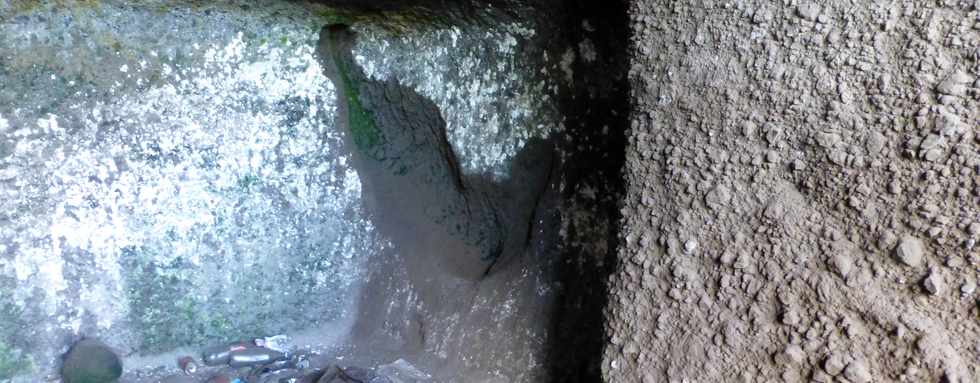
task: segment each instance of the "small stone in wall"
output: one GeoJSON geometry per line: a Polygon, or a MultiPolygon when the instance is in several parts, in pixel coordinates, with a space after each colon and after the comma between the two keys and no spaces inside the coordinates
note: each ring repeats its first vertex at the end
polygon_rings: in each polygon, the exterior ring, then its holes
{"type": "Polygon", "coordinates": [[[684,252],[689,255],[694,253],[698,246],[698,242],[697,241],[692,239],[685,242],[684,247],[684,252]]]}
{"type": "Polygon", "coordinates": [[[942,94],[956,96],[965,96],[967,89],[967,85],[973,80],[966,72],[958,71],[948,77],[938,85],[937,90],[942,94]]]}
{"type": "Polygon", "coordinates": [[[848,364],[844,372],[844,376],[849,382],[856,383],[867,383],[872,380],[872,376],[865,362],[860,360],[856,360],[848,364]]]}
{"type": "Polygon", "coordinates": [[[840,374],[844,369],[847,365],[847,359],[845,355],[838,353],[833,353],[825,360],[824,365],[824,370],[828,374],[832,376],[836,376],[840,374]]]}
{"type": "Polygon", "coordinates": [[[846,278],[850,273],[853,270],[854,262],[853,258],[848,254],[839,252],[832,255],[830,261],[830,265],[833,271],[843,278],[846,278]]]}
{"type": "Polygon", "coordinates": [[[967,231],[971,236],[980,236],[980,222],[973,222],[968,226],[967,231]]]}
{"type": "Polygon", "coordinates": [[[798,312],[790,310],[783,314],[782,318],[782,322],[787,325],[791,326],[795,326],[796,324],[800,323],[800,316],[798,312]]]}
{"type": "Polygon", "coordinates": [[[945,290],[945,285],[942,276],[934,270],[923,280],[923,286],[927,292],[928,292],[932,295],[938,295],[942,294],[945,290]]]}
{"type": "Polygon", "coordinates": [[[778,353],[774,356],[774,361],[780,365],[784,366],[797,365],[801,364],[805,358],[805,353],[799,345],[789,344],[782,352],[778,353]]]}
{"type": "Polygon", "coordinates": [[[977,286],[975,282],[973,281],[967,281],[961,286],[960,290],[963,295],[966,296],[973,294],[975,291],[977,286]]]}
{"type": "Polygon", "coordinates": [[[811,21],[815,21],[820,13],[820,8],[817,4],[810,2],[798,5],[796,11],[798,16],[806,20],[811,21]]]}
{"type": "Polygon", "coordinates": [[[891,194],[898,194],[902,192],[902,187],[900,182],[896,179],[891,182],[888,189],[891,194]]]}
{"type": "Polygon", "coordinates": [[[833,377],[825,372],[817,370],[812,374],[811,380],[816,383],[833,383],[833,377]]]}
{"type": "Polygon", "coordinates": [[[896,257],[904,264],[913,267],[917,267],[921,264],[923,256],[923,245],[921,240],[910,235],[905,235],[901,237],[898,245],[895,250],[896,257]]]}
{"type": "Polygon", "coordinates": [[[719,185],[709,192],[705,198],[705,201],[711,210],[720,210],[728,205],[733,197],[730,190],[726,185],[719,185]]]}

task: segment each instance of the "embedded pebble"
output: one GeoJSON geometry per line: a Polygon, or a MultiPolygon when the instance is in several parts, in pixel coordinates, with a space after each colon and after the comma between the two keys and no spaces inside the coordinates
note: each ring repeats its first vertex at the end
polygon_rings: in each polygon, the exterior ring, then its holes
{"type": "Polygon", "coordinates": [[[833,353],[825,360],[824,365],[824,371],[832,376],[836,376],[840,374],[844,369],[847,365],[847,359],[845,355],[838,353],[833,353]]]}
{"type": "Polygon", "coordinates": [[[913,267],[917,267],[922,263],[923,255],[923,243],[919,239],[909,235],[903,235],[900,239],[895,251],[897,258],[906,265],[913,267]]]}
{"type": "Polygon", "coordinates": [[[963,295],[970,295],[974,293],[977,287],[976,282],[972,281],[967,281],[961,286],[960,290],[963,295]]]}
{"type": "Polygon", "coordinates": [[[972,236],[980,236],[980,222],[972,222],[968,227],[967,232],[972,236]]]}
{"type": "Polygon", "coordinates": [[[967,89],[967,85],[972,81],[971,77],[962,71],[958,71],[947,78],[938,85],[937,91],[943,94],[955,96],[965,96],[967,89]]]}
{"type": "Polygon", "coordinates": [[[850,274],[854,266],[854,262],[853,258],[849,255],[845,253],[837,253],[832,256],[831,261],[831,266],[836,273],[845,278],[850,274]]]}
{"type": "Polygon", "coordinates": [[[698,245],[697,241],[693,240],[689,240],[685,242],[684,246],[684,250],[686,254],[693,254],[693,252],[697,249],[698,245]]]}
{"type": "Polygon", "coordinates": [[[797,15],[806,20],[811,21],[815,21],[820,13],[820,7],[817,3],[807,2],[796,7],[797,15]]]}
{"type": "Polygon", "coordinates": [[[848,364],[844,372],[844,378],[845,378],[852,383],[867,383],[872,380],[872,376],[866,364],[860,360],[856,360],[848,364]]]}
{"type": "Polygon", "coordinates": [[[944,281],[941,275],[934,270],[923,280],[923,286],[927,292],[933,295],[939,295],[943,293],[945,289],[944,281]]]}

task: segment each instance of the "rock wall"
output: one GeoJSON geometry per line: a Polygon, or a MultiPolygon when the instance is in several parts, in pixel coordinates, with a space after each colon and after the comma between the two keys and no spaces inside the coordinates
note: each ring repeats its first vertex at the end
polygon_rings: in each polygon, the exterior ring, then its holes
{"type": "Polygon", "coordinates": [[[980,3],[969,1],[674,1],[634,0],[630,6],[633,103],[624,174],[627,184],[618,268],[610,280],[603,373],[608,381],[847,381],[972,382],[980,378],[980,318],[976,288],[980,260],[980,154],[980,62],[980,3]]]}
{"type": "MultiPolygon", "coordinates": [[[[303,347],[362,366],[376,366],[404,358],[443,381],[540,381],[556,362],[549,351],[555,302],[576,294],[558,288],[558,235],[565,215],[577,217],[575,227],[611,227],[582,217],[607,212],[588,200],[565,209],[563,161],[574,161],[591,170],[595,162],[580,160],[587,143],[563,132],[584,127],[576,118],[561,118],[574,85],[577,52],[559,36],[567,21],[560,9],[475,2],[423,0],[407,2],[361,1],[282,2],[278,0],[146,2],[64,0],[56,2],[0,1],[0,270],[0,381],[31,382],[55,378],[63,352],[79,337],[99,338],[123,356],[125,382],[149,382],[176,371],[175,355],[194,354],[207,345],[284,333],[303,347]],[[348,23],[359,36],[343,49],[346,79],[317,50],[324,25],[348,23]],[[368,5],[343,11],[329,5],[368,5]]],[[[602,334],[588,333],[593,375],[602,334]]],[[[585,310],[598,317],[596,306],[577,306],[562,323],[576,327],[575,313],[585,310]]],[[[593,232],[572,231],[570,244],[589,244],[593,232]]],[[[587,286],[578,273],[562,276],[587,286]]],[[[590,144],[590,156],[608,152],[590,144]]],[[[595,289],[583,302],[605,296],[595,289]]],[[[613,248],[604,234],[602,250],[613,248]]]]}

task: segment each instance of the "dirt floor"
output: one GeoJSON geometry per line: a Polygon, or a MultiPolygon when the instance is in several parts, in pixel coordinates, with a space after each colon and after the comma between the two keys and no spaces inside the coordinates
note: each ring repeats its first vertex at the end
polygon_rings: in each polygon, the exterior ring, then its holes
{"type": "Polygon", "coordinates": [[[974,382],[980,379],[980,312],[976,290],[980,255],[980,79],[980,3],[969,1],[903,1],[855,3],[848,1],[670,1],[636,0],[630,5],[632,110],[624,172],[627,184],[618,268],[611,280],[603,371],[606,381],[629,382],[765,381],[868,382],[974,382]]]}

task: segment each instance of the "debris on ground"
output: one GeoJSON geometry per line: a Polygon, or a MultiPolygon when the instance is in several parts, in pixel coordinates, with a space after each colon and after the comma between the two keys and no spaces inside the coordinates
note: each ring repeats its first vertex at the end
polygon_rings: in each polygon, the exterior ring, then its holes
{"type": "Polygon", "coordinates": [[[299,349],[292,345],[289,338],[283,335],[270,337],[256,338],[252,341],[237,341],[206,348],[201,355],[205,362],[202,366],[191,356],[178,357],[177,363],[182,373],[176,373],[156,382],[165,383],[335,383],[348,382],[371,383],[424,383],[432,381],[432,377],[404,359],[398,359],[393,362],[372,368],[364,368],[356,366],[324,365],[315,366],[313,361],[314,353],[299,349]]]}
{"type": "Polygon", "coordinates": [[[261,347],[264,347],[284,353],[288,351],[290,346],[290,340],[288,336],[284,335],[278,335],[269,337],[260,338],[254,339],[254,344],[261,347]]]}
{"type": "Polygon", "coordinates": [[[218,346],[209,347],[202,352],[202,360],[206,366],[211,366],[226,365],[230,360],[231,352],[244,350],[250,347],[254,347],[254,344],[242,341],[218,346]]]}
{"type": "Polygon", "coordinates": [[[193,374],[197,371],[198,366],[196,361],[192,357],[186,356],[178,359],[178,365],[183,372],[188,375],[193,374]]]}

